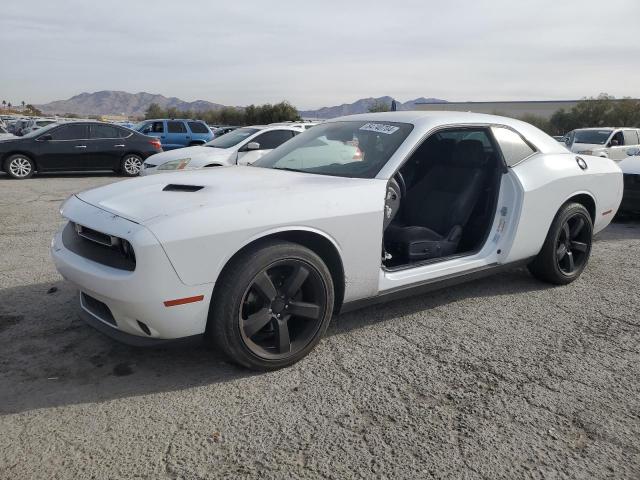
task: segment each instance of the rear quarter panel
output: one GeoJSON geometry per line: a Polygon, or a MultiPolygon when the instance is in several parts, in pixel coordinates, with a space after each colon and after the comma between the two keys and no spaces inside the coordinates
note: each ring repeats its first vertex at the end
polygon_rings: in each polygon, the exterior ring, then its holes
{"type": "Polygon", "coordinates": [[[523,200],[517,232],[511,249],[507,261],[516,261],[537,255],[541,248],[554,218],[561,206],[571,198],[580,194],[586,194],[593,198],[595,203],[594,234],[609,225],[619,206],[622,195],[623,183],[621,171],[612,160],[598,157],[580,155],[588,165],[588,169],[584,171],[580,169],[576,161],[576,154],[570,153],[562,154],[538,154],[512,168],[523,189],[523,200]]]}

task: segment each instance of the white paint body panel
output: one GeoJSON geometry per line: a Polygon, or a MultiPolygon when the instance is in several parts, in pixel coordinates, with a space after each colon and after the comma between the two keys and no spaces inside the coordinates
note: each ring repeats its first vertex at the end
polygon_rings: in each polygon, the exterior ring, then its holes
{"type": "Polygon", "coordinates": [[[622,193],[622,176],[619,168],[609,159],[584,157],[589,167],[585,172],[579,168],[574,154],[536,128],[522,122],[501,117],[455,112],[392,112],[379,114],[358,115],[335,120],[361,120],[406,122],[414,125],[413,131],[374,179],[354,179],[240,166],[171,173],[127,180],[81,193],[66,202],[61,211],[66,218],[99,231],[130,240],[138,260],[135,272],[123,272],[89,261],[67,250],[57,235],[53,242],[52,253],[58,270],[81,289],[107,304],[123,321],[125,331],[139,335],[130,320],[135,317],[148,324],[158,338],[174,338],[203,332],[212,291],[222,269],[241,248],[265,236],[286,231],[312,232],[330,241],[340,255],[345,273],[345,302],[359,300],[416,284],[497,264],[505,264],[532,257],[539,252],[555,214],[566,200],[578,194],[588,194],[595,202],[595,230],[599,231],[608,224],[619,205],[622,193]],[[517,131],[536,147],[537,153],[510,169],[503,175],[495,217],[485,245],[476,254],[393,272],[381,268],[383,210],[387,181],[426,137],[435,129],[451,125],[495,125],[506,125],[517,131]],[[166,309],[162,301],[201,294],[205,301],[166,309]],[[198,192],[163,192],[164,186],[171,183],[203,186],[198,192]]]}

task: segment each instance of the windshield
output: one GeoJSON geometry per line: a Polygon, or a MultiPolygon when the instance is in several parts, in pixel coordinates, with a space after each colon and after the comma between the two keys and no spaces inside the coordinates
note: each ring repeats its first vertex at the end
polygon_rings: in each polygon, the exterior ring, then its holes
{"type": "Polygon", "coordinates": [[[205,144],[205,146],[217,148],[229,148],[234,146],[238,144],[247,138],[259,131],[259,129],[253,128],[240,128],[235,130],[217,138],[205,144]]]}
{"type": "Polygon", "coordinates": [[[576,130],[575,133],[574,143],[591,144],[605,144],[605,143],[611,134],[613,130],[576,130]]]}
{"type": "Polygon", "coordinates": [[[344,121],[326,123],[305,131],[255,162],[253,166],[267,168],[292,170],[310,173],[355,178],[373,178],[387,162],[407,137],[413,128],[412,124],[382,121],[344,121]]]}

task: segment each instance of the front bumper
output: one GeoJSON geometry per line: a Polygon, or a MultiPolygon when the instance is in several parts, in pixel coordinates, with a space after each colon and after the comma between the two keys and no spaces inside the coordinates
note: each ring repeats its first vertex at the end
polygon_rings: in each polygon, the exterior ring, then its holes
{"type": "Polygon", "coordinates": [[[146,344],[204,334],[213,284],[190,286],[184,284],[179,278],[160,244],[150,231],[142,226],[94,207],[73,196],[64,206],[64,216],[86,227],[128,240],[134,247],[136,258],[136,265],[133,271],[112,267],[84,257],[70,250],[63,242],[62,229],[55,235],[51,245],[51,254],[56,267],[62,276],[77,287],[81,293],[104,305],[107,310],[91,308],[82,300],[80,306],[84,318],[94,325],[99,322],[102,331],[120,340],[132,336],[144,339],[141,343],[146,344]],[[164,301],[202,296],[202,301],[166,307],[164,301]]]}

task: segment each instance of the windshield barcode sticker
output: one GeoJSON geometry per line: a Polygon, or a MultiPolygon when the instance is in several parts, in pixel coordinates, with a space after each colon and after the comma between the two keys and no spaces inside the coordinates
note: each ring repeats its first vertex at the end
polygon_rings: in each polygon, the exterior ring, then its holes
{"type": "Polygon", "coordinates": [[[376,133],[392,134],[399,130],[399,127],[391,125],[387,125],[374,123],[368,123],[359,128],[361,129],[359,130],[378,132],[376,133]]]}

